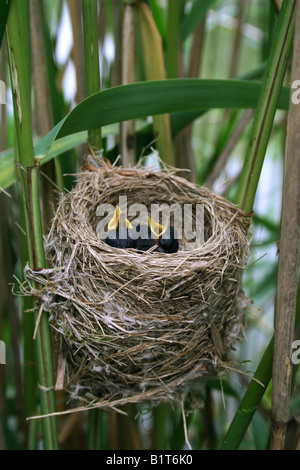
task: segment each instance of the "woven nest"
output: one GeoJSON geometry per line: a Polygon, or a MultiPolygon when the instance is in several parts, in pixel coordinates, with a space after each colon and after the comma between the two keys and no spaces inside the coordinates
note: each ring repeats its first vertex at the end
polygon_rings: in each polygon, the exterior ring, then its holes
{"type": "Polygon", "coordinates": [[[241,278],[249,248],[249,228],[252,220],[233,204],[203,187],[199,187],[176,175],[176,170],[156,171],[140,167],[128,170],[103,164],[95,171],[82,171],[73,190],[62,197],[45,243],[46,253],[51,268],[34,272],[27,266],[25,272],[30,294],[38,297],[44,310],[49,312],[49,321],[54,329],[59,362],[58,374],[66,389],[86,404],[97,403],[106,407],[147,400],[153,403],[179,398],[202,379],[224,370],[226,360],[234,342],[243,339],[244,314],[247,303],[241,285],[241,278]],[[109,246],[96,235],[96,210],[100,203],[117,204],[120,195],[127,196],[128,204],[139,202],[149,206],[154,203],[200,204],[204,206],[204,243],[196,249],[187,250],[185,240],[181,240],[179,251],[173,254],[149,252],[140,253],[135,250],[122,250],[109,246]],[[32,280],[37,282],[41,289],[36,289],[32,280]]]}

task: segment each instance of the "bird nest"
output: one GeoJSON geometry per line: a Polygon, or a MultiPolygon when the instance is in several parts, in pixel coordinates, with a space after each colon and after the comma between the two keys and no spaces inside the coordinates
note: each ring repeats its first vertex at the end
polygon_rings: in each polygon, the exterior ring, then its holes
{"type": "Polygon", "coordinates": [[[164,169],[160,171],[139,167],[128,169],[109,166],[103,162],[98,169],[90,167],[78,174],[76,187],[60,200],[51,228],[45,242],[45,249],[50,268],[35,271],[27,266],[25,272],[28,285],[26,293],[37,297],[44,311],[49,312],[49,323],[53,326],[58,364],[58,381],[65,389],[88,405],[92,403],[108,408],[120,404],[147,401],[154,403],[180,398],[202,378],[209,377],[223,370],[234,342],[243,339],[244,316],[247,303],[241,285],[241,279],[249,249],[249,231],[251,219],[233,204],[204,187],[199,187],[176,175],[177,171],[164,169]],[[151,204],[178,204],[182,207],[188,204],[195,219],[195,206],[202,206],[204,227],[202,244],[191,250],[184,236],[179,241],[179,251],[172,254],[117,249],[97,237],[97,206],[107,203],[117,205],[120,196],[127,196],[128,204],[143,203],[149,208],[151,204]]]}

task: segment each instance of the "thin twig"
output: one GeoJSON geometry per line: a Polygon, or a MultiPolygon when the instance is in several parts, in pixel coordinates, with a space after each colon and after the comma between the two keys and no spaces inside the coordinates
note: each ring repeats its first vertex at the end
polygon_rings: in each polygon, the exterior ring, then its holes
{"type": "Polygon", "coordinates": [[[43,312],[44,304],[40,304],[42,305],[40,306],[37,318],[35,327],[33,337],[34,341],[36,338],[37,330],[39,326],[42,313],[43,312]]]}
{"type": "Polygon", "coordinates": [[[184,428],[185,441],[187,446],[189,450],[192,450],[192,447],[189,440],[188,435],[186,419],[184,408],[183,402],[181,399],[181,406],[182,416],[183,420],[184,428]]]}

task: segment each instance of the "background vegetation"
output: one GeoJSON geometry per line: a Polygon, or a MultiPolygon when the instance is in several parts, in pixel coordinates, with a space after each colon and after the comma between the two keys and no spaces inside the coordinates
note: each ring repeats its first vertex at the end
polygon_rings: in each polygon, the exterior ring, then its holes
{"type": "MultiPolygon", "coordinates": [[[[193,449],[235,449],[300,448],[299,407],[299,378],[294,367],[287,367],[295,328],[299,321],[299,302],[297,298],[299,266],[299,163],[295,151],[299,146],[296,126],[299,110],[289,108],[289,86],[300,68],[292,54],[296,1],[252,0],[150,0],[130,3],[120,0],[12,0],[0,4],[0,79],[6,83],[6,105],[0,105],[0,290],[0,339],[6,343],[6,365],[0,365],[0,447],[6,449],[87,449],[183,449],[190,443],[193,449]],[[40,420],[26,420],[28,416],[65,410],[68,397],[53,389],[55,373],[52,369],[51,337],[45,312],[39,319],[39,327],[35,333],[37,313],[33,300],[13,295],[12,285],[22,279],[23,266],[28,261],[35,267],[44,267],[42,234],[47,231],[60,192],[71,188],[84,156],[88,151],[87,138],[95,151],[102,149],[104,157],[127,166],[146,156],[145,164],[157,164],[156,153],[167,163],[190,171],[182,173],[193,182],[206,185],[254,214],[252,250],[244,278],[244,289],[253,303],[247,312],[246,341],[236,347],[232,358],[245,364],[245,374],[230,373],[205,383],[196,409],[186,410],[187,440],[185,435],[181,408],[163,404],[153,411],[146,402],[139,417],[134,406],[125,407],[127,416],[99,410],[51,417],[40,420]],[[274,305],[277,311],[274,342],[274,305]],[[279,239],[282,253],[278,262],[279,239]]],[[[293,51],[298,50],[299,39],[296,32],[293,51]]]]}

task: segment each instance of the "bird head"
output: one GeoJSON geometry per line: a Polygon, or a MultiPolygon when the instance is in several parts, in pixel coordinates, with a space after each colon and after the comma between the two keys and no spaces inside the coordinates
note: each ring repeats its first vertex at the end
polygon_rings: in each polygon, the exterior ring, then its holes
{"type": "Polygon", "coordinates": [[[176,231],[174,227],[166,225],[164,226],[154,221],[148,216],[148,220],[151,231],[154,236],[155,243],[158,245],[158,251],[165,253],[174,253],[178,251],[179,245],[176,231]]]}
{"type": "Polygon", "coordinates": [[[156,222],[148,216],[148,220],[151,231],[154,236],[154,238],[159,239],[166,231],[168,227],[167,225],[165,226],[162,225],[156,222]]]}
{"type": "Polygon", "coordinates": [[[119,206],[117,205],[115,209],[113,217],[111,219],[108,224],[108,231],[116,230],[119,226],[121,223],[125,223],[126,228],[129,229],[129,230],[133,228],[132,224],[131,223],[124,215],[121,210],[119,206]]]}

